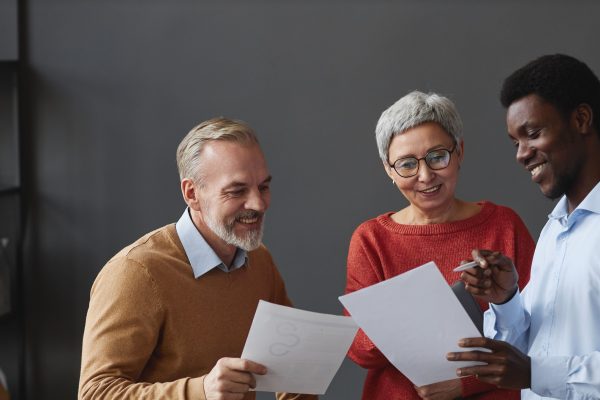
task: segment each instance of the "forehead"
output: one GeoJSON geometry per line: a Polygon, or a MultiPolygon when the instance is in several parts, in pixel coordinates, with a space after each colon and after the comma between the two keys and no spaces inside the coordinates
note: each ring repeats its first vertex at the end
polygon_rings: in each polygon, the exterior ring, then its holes
{"type": "Polygon", "coordinates": [[[449,133],[438,124],[433,122],[428,122],[409,129],[402,133],[395,136],[390,143],[389,153],[390,157],[396,157],[404,155],[418,155],[425,152],[434,147],[439,146],[447,147],[451,145],[453,139],[449,133]]]}
{"type": "Polygon", "coordinates": [[[246,184],[248,185],[257,184],[268,178],[269,173],[265,158],[258,144],[245,144],[228,141],[211,141],[203,147],[201,155],[201,167],[204,180],[207,185],[216,185],[220,186],[235,182],[246,184]]]}
{"type": "Polygon", "coordinates": [[[509,132],[515,132],[520,129],[524,129],[532,125],[553,121],[562,120],[562,116],[556,107],[539,96],[535,94],[531,94],[515,101],[508,107],[506,119],[509,132]]]}

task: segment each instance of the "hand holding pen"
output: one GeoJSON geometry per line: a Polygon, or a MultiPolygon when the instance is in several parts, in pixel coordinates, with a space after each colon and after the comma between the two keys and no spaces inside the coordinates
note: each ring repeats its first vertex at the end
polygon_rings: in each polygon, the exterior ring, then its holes
{"type": "Polygon", "coordinates": [[[517,290],[518,274],[511,259],[499,252],[476,249],[472,251],[473,261],[463,264],[453,270],[457,272],[461,272],[460,278],[465,284],[465,289],[474,295],[488,302],[499,304],[505,303],[513,297],[517,290]]]}

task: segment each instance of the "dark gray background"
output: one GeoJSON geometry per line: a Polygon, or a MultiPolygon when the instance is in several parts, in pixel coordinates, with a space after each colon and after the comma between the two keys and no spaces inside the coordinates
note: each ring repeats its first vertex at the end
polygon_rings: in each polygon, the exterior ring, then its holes
{"type": "MultiPolygon", "coordinates": [[[[175,163],[175,149],[184,134],[198,122],[219,115],[242,119],[257,129],[273,175],[273,196],[265,239],[287,283],[289,293],[298,307],[318,312],[341,313],[337,296],[344,292],[347,245],[353,229],[364,220],[406,205],[401,195],[389,182],[378,159],[373,131],[381,111],[410,90],[437,91],[454,99],[465,122],[465,157],[457,195],[466,200],[486,199],[515,208],[536,238],[551,206],[514,160],[514,150],[506,136],[504,113],[497,99],[501,80],[516,68],[541,54],[563,52],[579,57],[600,73],[597,44],[600,4],[593,1],[351,1],[281,0],[241,1],[31,0],[21,2],[25,101],[23,134],[29,212],[24,264],[27,331],[27,383],[29,399],[67,399],[76,397],[84,321],[91,283],[108,257],[149,230],[176,221],[183,209],[175,163]]],[[[346,360],[323,399],[359,399],[364,371],[346,360]]]]}

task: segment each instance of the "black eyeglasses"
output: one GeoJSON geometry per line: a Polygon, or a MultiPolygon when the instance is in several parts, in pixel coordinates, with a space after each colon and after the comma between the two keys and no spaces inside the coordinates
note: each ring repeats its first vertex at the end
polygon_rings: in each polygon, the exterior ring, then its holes
{"type": "Polygon", "coordinates": [[[398,159],[394,163],[389,165],[397,172],[397,174],[402,177],[407,178],[414,176],[418,173],[421,160],[424,160],[428,167],[432,170],[440,170],[445,168],[449,165],[452,153],[456,150],[457,145],[456,142],[451,150],[443,148],[433,150],[429,152],[423,158],[407,157],[398,159]]]}

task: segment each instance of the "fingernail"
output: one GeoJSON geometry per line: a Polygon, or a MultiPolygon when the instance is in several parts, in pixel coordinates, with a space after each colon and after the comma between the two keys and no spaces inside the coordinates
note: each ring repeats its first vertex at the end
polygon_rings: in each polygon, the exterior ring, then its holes
{"type": "Polygon", "coordinates": [[[447,360],[452,360],[456,359],[456,355],[453,353],[448,353],[446,356],[447,360]]]}
{"type": "Polygon", "coordinates": [[[466,341],[464,339],[460,339],[458,342],[458,345],[462,347],[466,344],[466,341]]]}
{"type": "Polygon", "coordinates": [[[457,369],[456,372],[457,376],[460,376],[458,377],[462,376],[462,372],[461,369],[457,369]]]}

